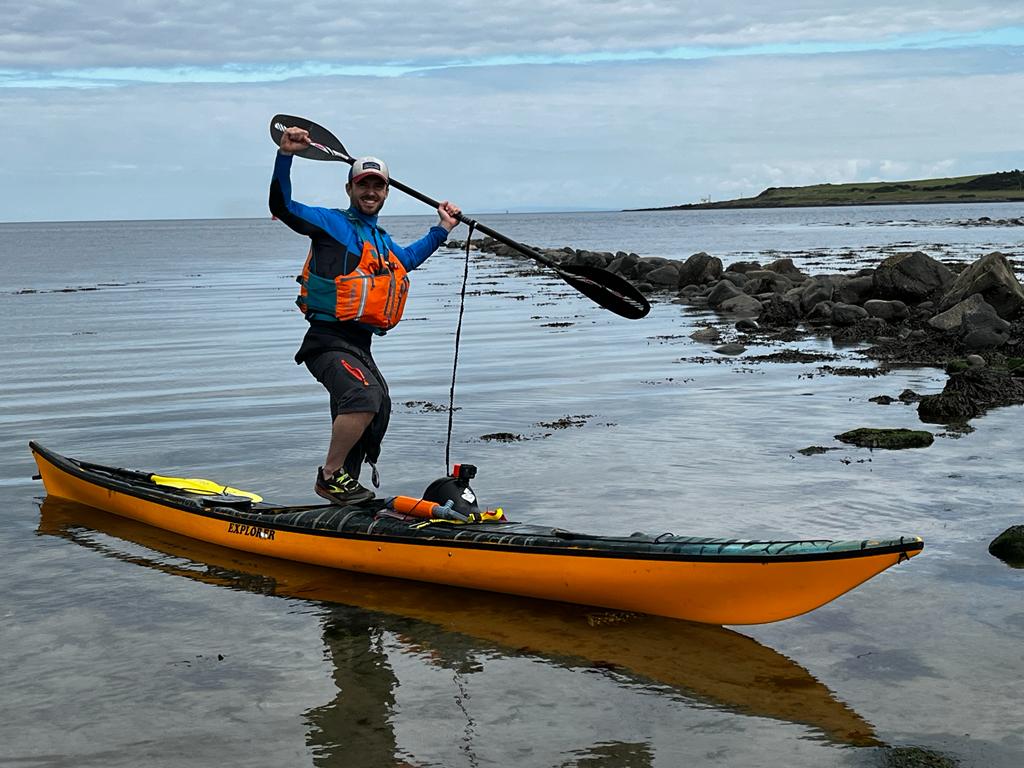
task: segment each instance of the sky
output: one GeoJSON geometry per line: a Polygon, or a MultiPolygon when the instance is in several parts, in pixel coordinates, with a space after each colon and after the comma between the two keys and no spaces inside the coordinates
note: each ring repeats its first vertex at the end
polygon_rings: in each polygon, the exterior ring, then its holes
{"type": "MultiPolygon", "coordinates": [[[[0,110],[7,133],[0,173],[0,221],[263,217],[274,153],[267,126],[275,113],[305,116],[331,129],[353,154],[382,156],[396,178],[436,198],[453,200],[469,212],[620,209],[752,196],[767,187],[960,175],[1024,167],[1024,2],[1010,1],[749,0],[475,0],[434,4],[397,0],[358,3],[182,0],[41,0],[0,5],[0,110]]],[[[313,205],[345,205],[343,164],[296,160],[293,175],[295,198],[313,205]]],[[[395,193],[387,201],[390,214],[425,213],[422,205],[395,193]]]]}

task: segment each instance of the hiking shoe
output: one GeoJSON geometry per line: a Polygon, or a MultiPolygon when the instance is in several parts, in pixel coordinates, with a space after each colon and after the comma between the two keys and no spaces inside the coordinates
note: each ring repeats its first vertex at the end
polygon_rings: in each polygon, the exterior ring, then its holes
{"type": "Polygon", "coordinates": [[[322,466],[317,471],[317,478],[314,490],[320,496],[335,504],[344,505],[356,505],[364,503],[374,498],[375,493],[361,485],[343,469],[339,469],[330,479],[324,479],[322,466]]]}

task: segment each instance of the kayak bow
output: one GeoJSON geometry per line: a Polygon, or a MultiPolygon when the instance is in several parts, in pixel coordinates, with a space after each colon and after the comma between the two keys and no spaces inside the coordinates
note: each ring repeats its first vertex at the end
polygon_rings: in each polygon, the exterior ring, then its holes
{"type": "Polygon", "coordinates": [[[188,537],[239,550],[333,568],[717,624],[757,624],[786,619],[817,608],[923,549],[923,541],[914,535],[881,540],[839,541],[821,540],[753,541],[665,535],[616,537],[586,535],[552,527],[500,521],[469,524],[414,519],[364,508],[324,505],[280,506],[222,493],[200,493],[153,482],[148,473],[88,463],[61,456],[32,441],[31,448],[48,495],[64,498],[188,537]]]}

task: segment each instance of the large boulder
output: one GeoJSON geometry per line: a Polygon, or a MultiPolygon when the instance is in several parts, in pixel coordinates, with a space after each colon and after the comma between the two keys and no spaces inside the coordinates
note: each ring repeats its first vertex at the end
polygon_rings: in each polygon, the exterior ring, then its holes
{"type": "Polygon", "coordinates": [[[723,265],[721,260],[704,252],[700,252],[690,256],[680,267],[679,285],[696,284],[710,284],[721,279],[723,272],[723,265]]]}
{"type": "Polygon", "coordinates": [[[959,274],[941,299],[940,309],[948,309],[974,294],[980,294],[988,304],[992,306],[1003,319],[1012,320],[1024,311],[1024,287],[1017,279],[1009,262],[1004,254],[993,251],[970,265],[959,274]]]}
{"type": "Polygon", "coordinates": [[[836,303],[832,306],[831,319],[831,325],[843,327],[853,325],[860,321],[868,318],[868,312],[862,307],[853,304],[841,303],[836,303]]]}
{"type": "Polygon", "coordinates": [[[801,315],[799,302],[779,295],[774,295],[769,299],[762,302],[763,308],[758,320],[763,325],[781,327],[793,327],[797,324],[801,315]]]}
{"type": "MultiPolygon", "coordinates": [[[[825,276],[816,276],[805,282],[801,287],[792,290],[798,292],[800,308],[805,315],[821,302],[831,301],[834,293],[834,288],[831,280],[825,276]]],[[[787,292],[786,296],[790,298],[791,292],[787,292]]]]}
{"type": "Polygon", "coordinates": [[[762,265],[756,261],[741,261],[730,264],[726,271],[742,273],[763,269],[762,265]]]}
{"type": "Polygon", "coordinates": [[[641,257],[636,266],[636,271],[639,276],[644,277],[653,270],[672,262],[668,259],[663,257],[641,257]]]}
{"type": "Polygon", "coordinates": [[[802,283],[810,277],[796,267],[791,258],[784,258],[773,261],[763,268],[769,271],[775,272],[788,278],[794,283],[802,283]]]}
{"type": "Polygon", "coordinates": [[[863,306],[870,316],[875,318],[879,318],[888,323],[897,323],[906,320],[911,316],[908,307],[902,301],[894,300],[887,300],[873,299],[864,302],[863,306]]]}
{"type": "Polygon", "coordinates": [[[517,250],[505,244],[494,241],[492,245],[489,246],[488,250],[495,255],[503,257],[509,257],[517,259],[527,258],[517,250]]]}
{"type": "Polygon", "coordinates": [[[720,312],[748,317],[758,317],[763,309],[761,302],[750,296],[742,294],[725,300],[717,306],[717,310],[720,312]]]}
{"type": "Polygon", "coordinates": [[[773,271],[765,270],[753,270],[745,273],[746,281],[742,288],[745,293],[752,295],[767,293],[784,293],[793,287],[793,283],[786,277],[773,271]]]}
{"type": "Polygon", "coordinates": [[[1014,525],[1004,531],[991,542],[988,549],[992,555],[1017,568],[1024,568],[1024,525],[1014,525]]]}
{"type": "Polygon", "coordinates": [[[730,282],[738,288],[742,288],[747,281],[746,275],[744,273],[727,270],[722,274],[722,279],[730,282]]]}
{"type": "Polygon", "coordinates": [[[607,269],[612,272],[627,278],[633,278],[637,277],[637,266],[640,261],[640,257],[634,253],[627,254],[619,252],[622,254],[618,255],[608,264],[607,269]]]}
{"type": "Polygon", "coordinates": [[[678,266],[673,263],[668,263],[657,267],[646,273],[644,277],[647,281],[658,287],[676,288],[679,284],[679,273],[678,266]]]}
{"type": "Polygon", "coordinates": [[[909,253],[901,253],[888,257],[879,265],[874,274],[874,297],[885,299],[895,299],[914,304],[943,294],[953,282],[954,278],[953,272],[939,262],[920,251],[909,253]]]}
{"type": "Polygon", "coordinates": [[[584,250],[578,250],[574,254],[568,255],[563,252],[555,251],[554,253],[546,252],[547,256],[558,259],[554,254],[560,254],[562,257],[562,263],[568,266],[584,266],[602,268],[606,268],[613,258],[611,253],[603,252],[595,252],[584,250]]]}
{"type": "Polygon", "coordinates": [[[860,294],[863,290],[863,286],[855,286],[851,289],[851,278],[841,273],[817,274],[786,293],[787,297],[793,296],[793,291],[799,291],[799,299],[802,311],[807,314],[812,308],[822,301],[834,301],[846,303],[860,303],[859,298],[860,294]]]}
{"type": "Polygon", "coordinates": [[[927,323],[932,327],[943,332],[957,335],[962,341],[965,349],[974,350],[998,347],[1006,342],[1011,324],[1001,318],[993,307],[985,301],[981,294],[974,294],[949,309],[931,318],[927,323]]]}
{"type": "Polygon", "coordinates": [[[874,288],[874,281],[873,276],[856,276],[834,282],[835,291],[834,300],[848,304],[861,305],[871,298],[874,288]]]}
{"type": "Polygon", "coordinates": [[[829,301],[820,301],[811,308],[807,313],[805,318],[808,323],[815,325],[826,325],[832,323],[832,310],[833,302],[829,301]]]}
{"type": "Polygon", "coordinates": [[[707,297],[708,305],[712,307],[716,307],[725,300],[737,297],[744,293],[728,280],[722,279],[712,288],[707,297]]]}

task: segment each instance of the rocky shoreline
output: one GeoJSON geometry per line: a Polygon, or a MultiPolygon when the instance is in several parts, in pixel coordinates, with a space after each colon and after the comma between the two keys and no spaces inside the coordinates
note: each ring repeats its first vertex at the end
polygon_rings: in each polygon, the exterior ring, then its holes
{"type": "MultiPolygon", "coordinates": [[[[737,339],[716,349],[721,354],[742,355],[747,344],[794,340],[809,336],[827,336],[838,342],[871,344],[863,353],[878,362],[880,374],[897,365],[944,367],[950,376],[943,394],[920,397],[918,412],[923,421],[941,424],[960,424],[994,407],[1024,403],[1024,289],[1006,255],[992,251],[971,264],[943,263],[920,251],[898,253],[882,260],[878,265],[846,273],[806,274],[787,257],[763,265],[755,261],[739,261],[726,266],[719,258],[700,252],[682,261],[634,254],[565,249],[539,249],[542,254],[562,264],[601,267],[632,281],[649,298],[710,310],[736,323],[737,339]]],[[[523,260],[517,251],[487,237],[473,243],[481,251],[523,260]]],[[[715,329],[699,329],[693,338],[712,343],[718,338],[715,329]]],[[[450,242],[449,247],[464,247],[464,243],[450,242]]]]}

